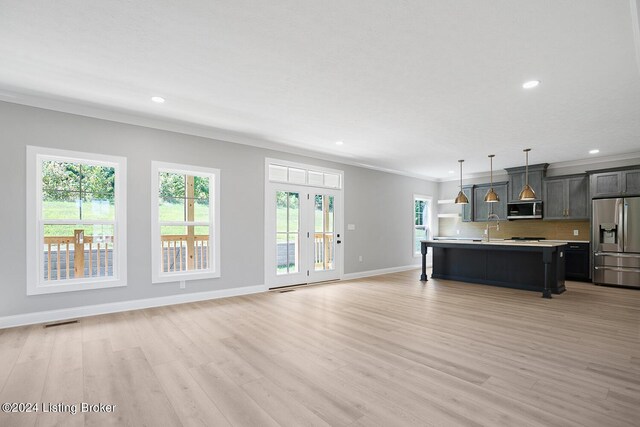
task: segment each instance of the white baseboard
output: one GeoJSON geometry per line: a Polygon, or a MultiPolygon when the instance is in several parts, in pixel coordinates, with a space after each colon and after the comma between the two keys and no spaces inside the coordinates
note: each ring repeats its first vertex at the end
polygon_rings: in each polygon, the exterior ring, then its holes
{"type": "Polygon", "coordinates": [[[268,290],[264,285],[251,286],[195,293],[173,295],[169,296],[125,301],[119,302],[85,306],[64,309],[45,311],[0,317],[0,329],[19,326],[65,320],[104,314],[164,306],[237,296],[264,292],[268,290]]]}
{"type": "Polygon", "coordinates": [[[347,280],[356,279],[392,273],[399,272],[416,269],[421,267],[421,264],[417,264],[415,265],[410,265],[381,269],[352,273],[344,274],[341,280],[347,280]]]}

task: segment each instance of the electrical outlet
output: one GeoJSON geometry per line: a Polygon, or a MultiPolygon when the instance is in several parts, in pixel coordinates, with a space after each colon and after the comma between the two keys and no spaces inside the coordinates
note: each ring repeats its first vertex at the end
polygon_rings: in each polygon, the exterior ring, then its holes
{"type": "Polygon", "coordinates": [[[458,228],[456,231],[457,235],[460,235],[460,231],[458,228]]]}
{"type": "Polygon", "coordinates": [[[185,289],[186,287],[186,283],[183,279],[181,282],[180,280],[180,289],[185,289]]]}
{"type": "Polygon", "coordinates": [[[575,229],[573,231],[573,235],[576,236],[580,235],[579,234],[579,230],[575,229]]]}
{"type": "Polygon", "coordinates": [[[483,230],[483,234],[486,235],[487,234],[487,230],[485,230],[487,229],[483,230]]]}
{"type": "Polygon", "coordinates": [[[363,262],[363,257],[361,254],[358,258],[359,263],[360,262],[363,262]]]}

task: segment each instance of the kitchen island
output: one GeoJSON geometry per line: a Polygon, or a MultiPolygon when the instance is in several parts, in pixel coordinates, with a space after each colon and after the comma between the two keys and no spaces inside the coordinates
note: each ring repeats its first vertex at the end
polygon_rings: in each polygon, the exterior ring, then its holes
{"type": "Polygon", "coordinates": [[[544,298],[551,298],[551,293],[558,294],[564,292],[565,260],[564,254],[566,242],[526,242],[502,240],[491,241],[469,240],[421,240],[422,270],[420,280],[427,281],[426,268],[426,256],[429,246],[433,251],[433,261],[432,278],[453,280],[543,292],[544,298]]]}

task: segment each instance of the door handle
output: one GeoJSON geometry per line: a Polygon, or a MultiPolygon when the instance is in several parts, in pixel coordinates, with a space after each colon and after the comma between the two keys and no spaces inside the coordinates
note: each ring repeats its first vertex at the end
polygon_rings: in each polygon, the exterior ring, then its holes
{"type": "Polygon", "coordinates": [[[597,270],[605,270],[610,271],[625,272],[640,273],[640,269],[631,267],[617,267],[599,266],[595,266],[594,269],[597,270]]]}
{"type": "Polygon", "coordinates": [[[341,244],[342,243],[341,240],[337,240],[336,242],[337,244],[341,244]]]}
{"type": "Polygon", "coordinates": [[[627,252],[628,232],[628,203],[625,201],[623,201],[623,250],[627,252]]]}

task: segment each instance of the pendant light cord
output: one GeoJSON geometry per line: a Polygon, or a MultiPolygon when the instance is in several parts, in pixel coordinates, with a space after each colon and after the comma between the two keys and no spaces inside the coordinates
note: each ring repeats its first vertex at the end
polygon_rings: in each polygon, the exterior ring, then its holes
{"type": "Polygon", "coordinates": [[[526,155],[526,159],[525,176],[525,183],[528,187],[528,150],[529,149],[525,150],[526,155]]]}

